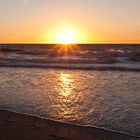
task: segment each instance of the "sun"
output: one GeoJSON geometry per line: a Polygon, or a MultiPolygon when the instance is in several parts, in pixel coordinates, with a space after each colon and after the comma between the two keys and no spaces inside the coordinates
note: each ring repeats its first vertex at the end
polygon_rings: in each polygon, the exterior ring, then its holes
{"type": "Polygon", "coordinates": [[[65,29],[66,30],[62,31],[56,35],[56,42],[59,44],[72,44],[76,42],[76,37],[75,33],[71,30],[65,29]]]}
{"type": "Polygon", "coordinates": [[[79,29],[75,27],[74,29],[74,27],[66,26],[62,26],[58,28],[55,28],[51,30],[50,31],[47,36],[48,43],[59,44],[75,44],[83,42],[85,39],[86,38],[84,32],[83,34],[82,30],[79,29]]]}

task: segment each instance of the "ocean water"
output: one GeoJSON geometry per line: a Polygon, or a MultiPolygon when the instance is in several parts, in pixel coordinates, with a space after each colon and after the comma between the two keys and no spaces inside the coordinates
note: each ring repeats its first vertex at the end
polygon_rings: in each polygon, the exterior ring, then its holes
{"type": "Polygon", "coordinates": [[[60,70],[44,69],[10,68],[0,68],[0,109],[4,109],[17,112],[40,116],[46,118],[84,125],[97,126],[100,128],[104,128],[123,132],[139,136],[140,132],[140,77],[139,73],[133,72],[119,72],[109,71],[105,72],[101,71],[88,71],[60,70]]]}
{"type": "Polygon", "coordinates": [[[139,67],[140,69],[139,61],[132,62],[127,60],[124,56],[116,62],[104,64],[94,64],[89,63],[85,64],[80,63],[76,64],[77,61],[69,64],[65,63],[61,64],[60,62],[56,64],[49,60],[51,65],[58,65],[54,68],[47,66],[48,70],[46,67],[40,68],[40,63],[44,65],[48,62],[37,61],[33,62],[35,60],[40,60],[37,55],[32,56],[33,61],[29,61],[29,56],[24,56],[23,60],[19,60],[19,56],[15,58],[17,54],[15,50],[12,52],[2,55],[0,61],[1,68],[0,69],[0,109],[18,112],[37,116],[49,119],[52,119],[65,122],[83,125],[95,126],[101,128],[127,133],[131,135],[140,136],[140,78],[139,67]],[[66,65],[76,67],[78,67],[78,70],[66,68],[68,69],[59,68],[60,65],[64,66],[66,65]],[[88,67],[92,66],[93,70],[79,70],[84,66],[88,67]],[[95,70],[93,66],[107,68],[106,70],[95,70]],[[36,63],[36,67],[32,67],[34,64],[32,63],[36,63]],[[27,67],[30,63],[31,68],[27,67]],[[6,58],[10,56],[10,60],[6,58]],[[28,62],[24,60],[28,58],[28,62]],[[116,69],[110,69],[110,67],[114,68],[116,69]],[[4,64],[8,64],[8,67],[4,64]],[[20,67],[24,65],[24,67],[20,67]]]}

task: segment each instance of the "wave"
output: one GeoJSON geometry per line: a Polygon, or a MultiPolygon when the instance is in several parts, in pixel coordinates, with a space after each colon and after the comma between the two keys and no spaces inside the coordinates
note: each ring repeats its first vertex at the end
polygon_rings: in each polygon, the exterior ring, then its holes
{"type": "Polygon", "coordinates": [[[59,63],[61,64],[56,63],[52,64],[39,63],[35,63],[19,62],[14,62],[10,63],[0,63],[0,67],[9,67],[30,68],[41,68],[62,69],[78,70],[91,70],[106,71],[129,71],[140,72],[140,68],[139,66],[135,67],[131,65],[130,66],[116,65],[96,65],[98,64],[94,65],[95,64],[90,65],[86,64],[88,65],[81,64],[83,65],[77,64],[78,65],[74,64],[67,64],[61,63],[63,64],[59,63]]]}

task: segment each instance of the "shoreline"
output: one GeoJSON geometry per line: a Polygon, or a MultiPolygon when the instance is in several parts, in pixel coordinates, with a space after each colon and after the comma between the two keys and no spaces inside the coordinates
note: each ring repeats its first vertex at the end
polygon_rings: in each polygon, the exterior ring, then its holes
{"type": "Polygon", "coordinates": [[[0,139],[3,140],[12,140],[10,139],[19,140],[17,139],[24,140],[72,140],[120,140],[136,140],[140,139],[139,137],[136,137],[129,135],[113,131],[106,130],[94,127],[87,126],[83,127],[84,126],[70,124],[41,118],[33,116],[21,114],[4,110],[0,110],[0,139]]]}

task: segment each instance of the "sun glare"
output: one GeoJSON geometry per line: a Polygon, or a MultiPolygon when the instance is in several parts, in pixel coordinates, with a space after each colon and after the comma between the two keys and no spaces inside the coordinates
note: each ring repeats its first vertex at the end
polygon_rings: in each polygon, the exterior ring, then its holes
{"type": "Polygon", "coordinates": [[[75,43],[76,39],[76,37],[73,31],[69,30],[65,30],[61,32],[56,35],[56,42],[60,44],[71,44],[75,43]]]}
{"type": "Polygon", "coordinates": [[[50,32],[48,35],[48,39],[50,41],[48,41],[49,43],[64,44],[74,44],[78,43],[83,42],[83,41],[85,38],[84,33],[80,30],[76,29],[78,28],[66,27],[62,27],[60,28],[54,29],[51,31],[50,32]]]}

